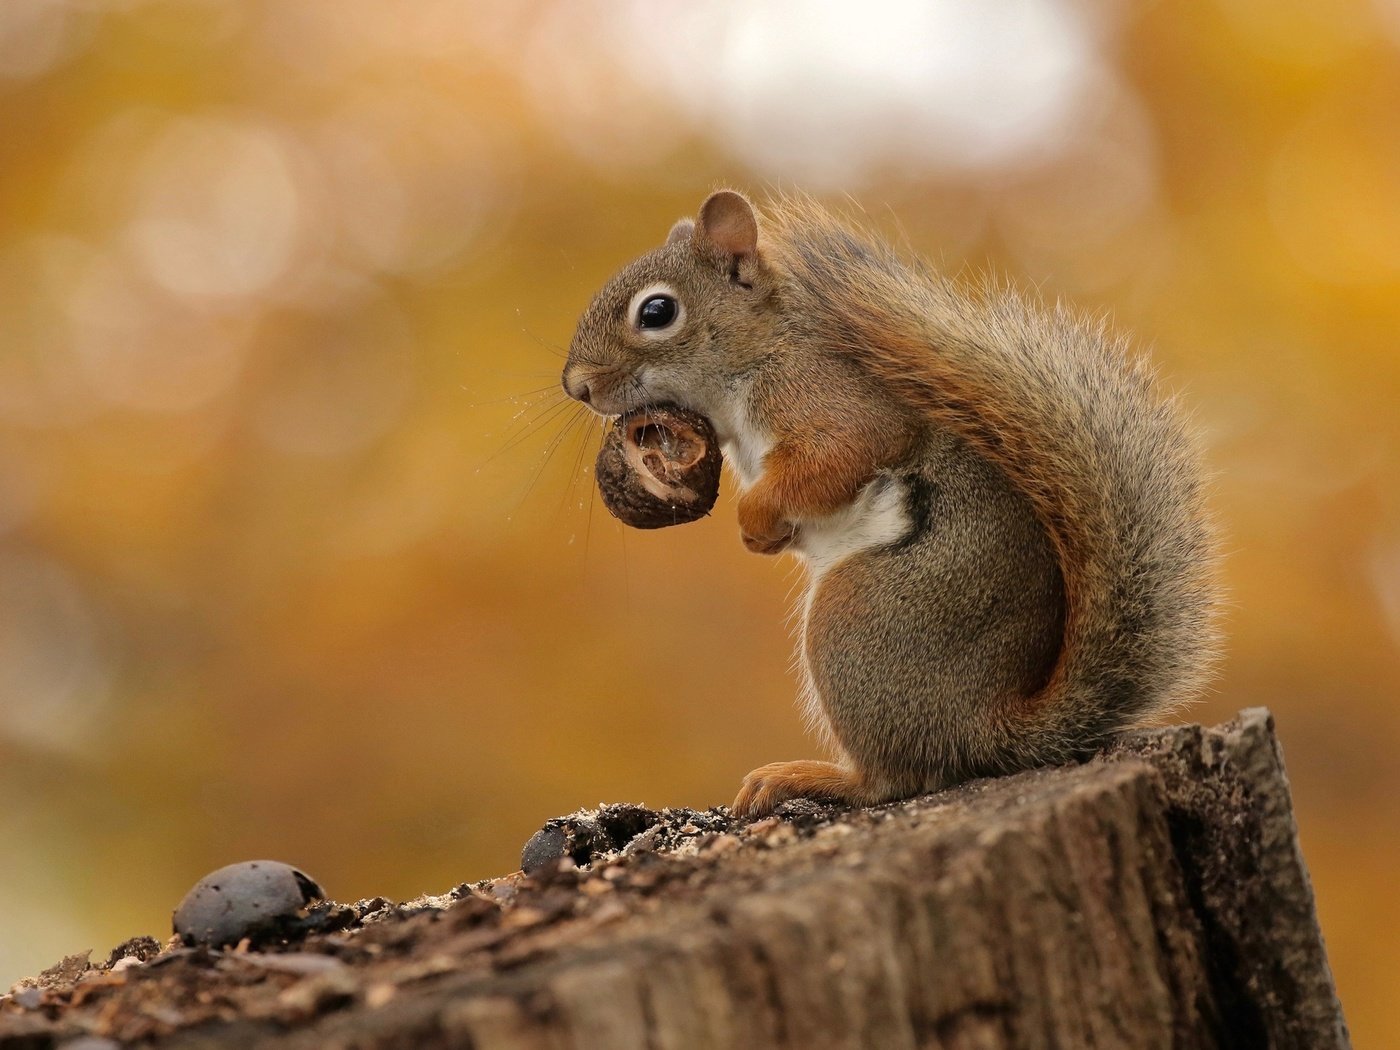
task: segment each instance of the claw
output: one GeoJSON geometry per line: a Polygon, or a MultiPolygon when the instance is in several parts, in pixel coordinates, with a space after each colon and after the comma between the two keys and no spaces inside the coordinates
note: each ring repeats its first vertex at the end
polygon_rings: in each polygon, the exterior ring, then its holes
{"type": "Polygon", "coordinates": [[[816,761],[792,761],[772,763],[758,768],[746,776],[731,809],[740,817],[757,817],[767,815],[784,802],[794,798],[805,798],[840,801],[857,804],[862,801],[862,784],[857,774],[832,763],[816,761]]]}

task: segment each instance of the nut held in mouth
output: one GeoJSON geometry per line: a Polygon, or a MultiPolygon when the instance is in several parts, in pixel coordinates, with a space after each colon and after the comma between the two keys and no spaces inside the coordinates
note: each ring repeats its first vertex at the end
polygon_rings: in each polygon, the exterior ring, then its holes
{"type": "Polygon", "coordinates": [[[722,461],[718,439],[708,418],[670,405],[634,411],[613,421],[594,466],[599,490],[608,511],[626,524],[643,530],[692,522],[708,514],[717,500],[722,461]]]}

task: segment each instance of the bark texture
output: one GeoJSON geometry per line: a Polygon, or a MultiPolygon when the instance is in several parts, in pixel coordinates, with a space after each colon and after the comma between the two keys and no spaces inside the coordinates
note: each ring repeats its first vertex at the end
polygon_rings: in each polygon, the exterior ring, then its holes
{"type": "Polygon", "coordinates": [[[1330,1048],[1350,1045],[1316,920],[1271,717],[1256,708],[1220,728],[1180,727],[1136,734],[1087,764],[974,783],[936,796],[858,813],[791,803],[781,817],[740,826],[721,812],[662,817],[619,852],[598,855],[582,870],[565,860],[372,921],[362,904],[343,930],[318,932],[277,952],[177,951],[116,973],[93,969],[0,1010],[0,1048],[57,1046],[80,1033],[180,1048],[462,1047],[477,1050],[690,1050],[694,1048],[816,1048],[1265,1047],[1330,1048]]]}

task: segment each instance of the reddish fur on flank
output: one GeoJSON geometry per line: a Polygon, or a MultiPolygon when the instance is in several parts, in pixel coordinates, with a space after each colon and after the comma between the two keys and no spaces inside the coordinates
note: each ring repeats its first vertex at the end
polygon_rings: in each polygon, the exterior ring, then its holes
{"type": "Polygon", "coordinates": [[[1030,500],[1058,552],[1065,584],[1067,620],[1062,653],[1045,687],[1005,713],[1013,720],[1042,721],[1064,716],[1052,710],[1091,670],[1154,678],[1152,695],[1123,713],[1125,722],[1161,711],[1198,692],[1214,663],[1219,640],[1218,540],[1206,506],[1198,450],[1176,404],[1159,393],[1151,368],[1120,338],[1057,307],[1044,312],[1011,290],[987,284],[970,296],[859,232],[806,197],[789,197],[771,203],[765,212],[766,245],[775,266],[815,294],[809,299],[839,343],[917,412],[958,434],[1001,469],[1030,500]],[[1158,591],[1154,646],[1166,657],[1162,670],[1124,667],[1119,640],[1125,551],[1142,528],[1159,534],[1158,549],[1138,560],[1158,591]]]}

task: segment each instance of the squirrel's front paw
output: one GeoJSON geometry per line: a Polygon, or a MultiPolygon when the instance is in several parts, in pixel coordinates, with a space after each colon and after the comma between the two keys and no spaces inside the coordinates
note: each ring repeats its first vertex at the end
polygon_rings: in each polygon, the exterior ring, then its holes
{"type": "Polygon", "coordinates": [[[756,817],[768,814],[784,801],[795,798],[823,799],[858,804],[865,802],[862,782],[855,773],[833,763],[820,761],[789,761],[772,763],[758,768],[746,776],[731,809],[740,817],[756,817]]]}
{"type": "Polygon", "coordinates": [[[750,493],[741,498],[738,509],[738,519],[743,541],[747,549],[754,553],[775,554],[784,550],[792,543],[796,535],[796,528],[790,521],[784,520],[776,505],[750,493]]]}
{"type": "Polygon", "coordinates": [[[776,554],[781,552],[791,545],[796,535],[795,527],[783,522],[784,527],[782,531],[776,534],[764,535],[755,535],[745,531],[741,532],[743,543],[749,551],[761,554],[776,554]]]}

